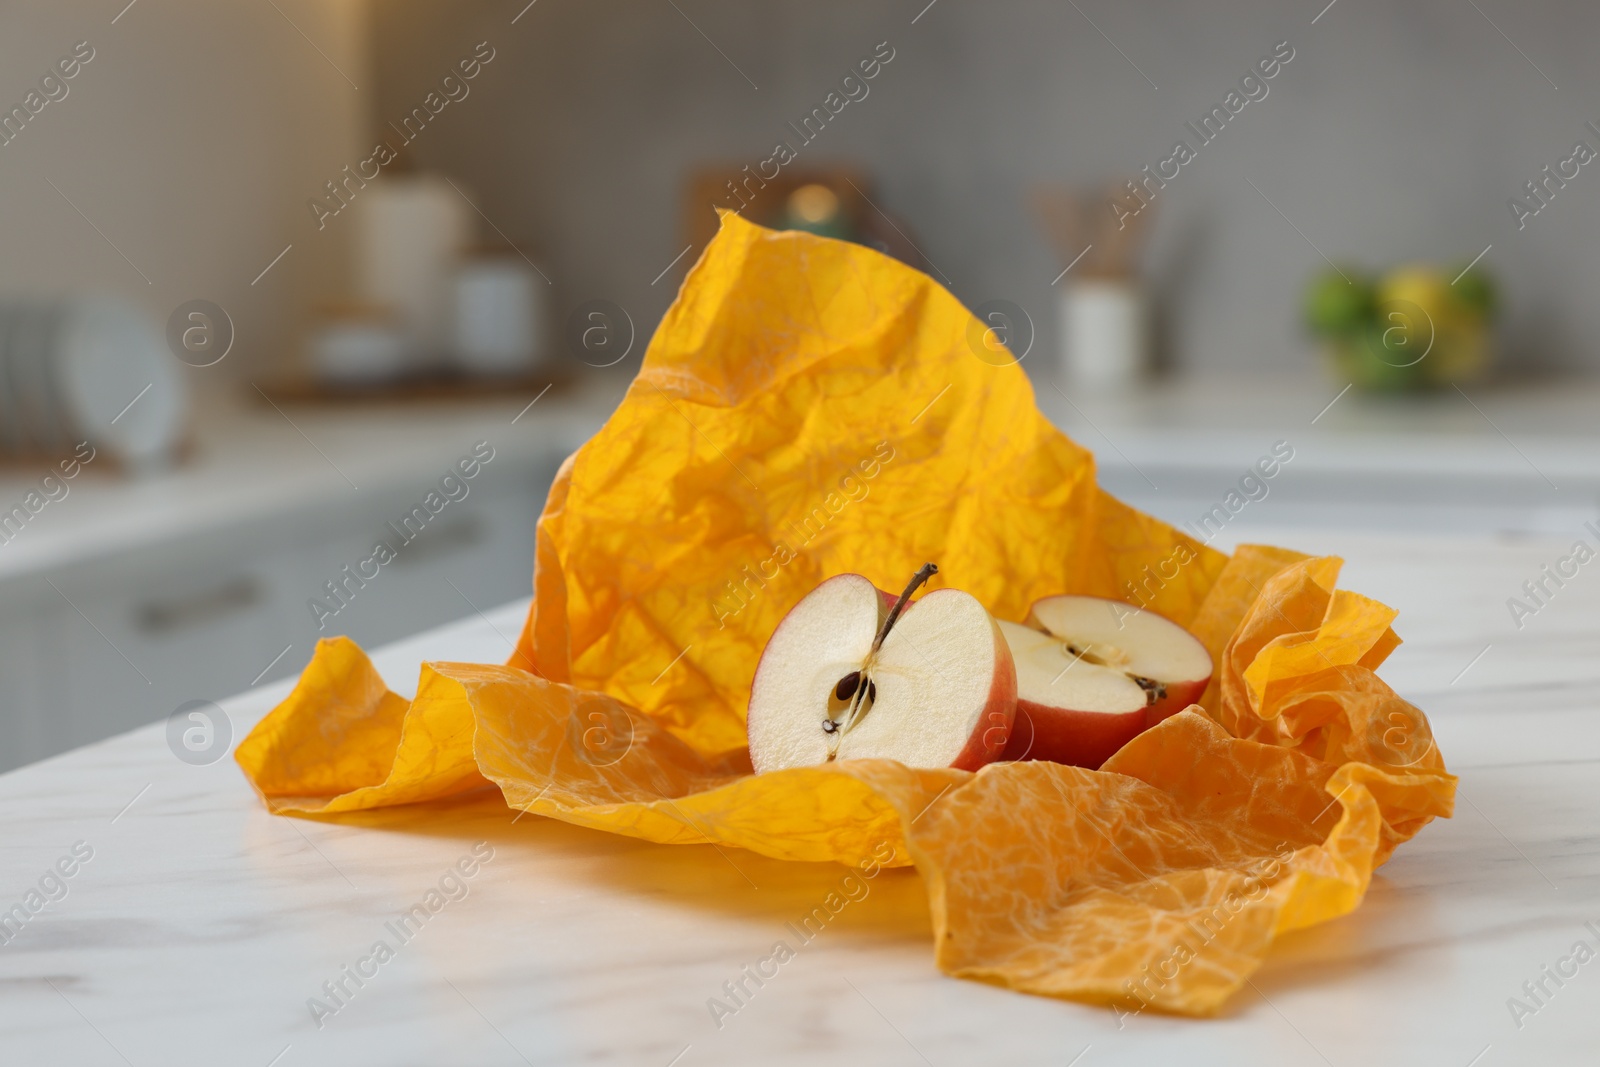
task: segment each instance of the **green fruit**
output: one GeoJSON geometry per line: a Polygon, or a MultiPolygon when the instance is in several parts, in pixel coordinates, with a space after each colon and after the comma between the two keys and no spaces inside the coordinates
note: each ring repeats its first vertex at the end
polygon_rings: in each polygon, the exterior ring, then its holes
{"type": "Polygon", "coordinates": [[[1413,355],[1375,324],[1369,324],[1353,335],[1334,342],[1332,348],[1339,368],[1343,375],[1363,390],[1371,392],[1399,392],[1414,389],[1425,380],[1426,370],[1422,365],[1426,360],[1412,363],[1413,355]]]}
{"type": "Polygon", "coordinates": [[[1373,294],[1370,282],[1356,271],[1348,271],[1343,274],[1334,269],[1319,274],[1308,287],[1305,299],[1305,316],[1310,329],[1316,334],[1332,337],[1350,335],[1360,330],[1370,320],[1373,304],[1373,294]]]}
{"type": "Polygon", "coordinates": [[[1456,280],[1452,286],[1459,300],[1485,319],[1492,318],[1498,306],[1498,290],[1493,278],[1481,264],[1474,266],[1456,280]]]}

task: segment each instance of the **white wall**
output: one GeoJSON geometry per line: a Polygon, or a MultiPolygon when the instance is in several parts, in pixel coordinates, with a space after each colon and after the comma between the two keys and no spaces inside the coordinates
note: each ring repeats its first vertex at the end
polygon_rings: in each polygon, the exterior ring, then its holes
{"type": "Polygon", "coordinates": [[[363,52],[365,42],[358,0],[273,0],[144,0],[123,11],[124,0],[11,3],[0,16],[0,104],[10,108],[78,41],[90,41],[96,55],[71,82],[65,99],[48,104],[0,154],[0,298],[101,289],[136,298],[164,323],[173,307],[192,298],[210,299],[227,308],[238,330],[234,353],[211,371],[187,370],[200,390],[221,377],[261,374],[289,352],[303,308],[315,300],[340,293],[346,253],[337,234],[316,234],[304,202],[349,159],[364,135],[363,100],[372,91],[363,52]],[[250,282],[291,242],[295,248],[255,286],[250,282]],[[331,59],[362,89],[358,93],[330,63],[331,59]]]}
{"type": "Polygon", "coordinates": [[[681,248],[678,183],[688,165],[710,161],[754,164],[875,42],[890,40],[898,53],[862,103],[850,105],[807,152],[809,161],[861,161],[879,181],[882,203],[908,220],[919,243],[968,305],[999,297],[1023,305],[1039,324],[1041,357],[1054,349],[1053,278],[1059,270],[1025,198],[1043,180],[1091,181],[1154,162],[1276,42],[1289,40],[1297,57],[1163,195],[1150,261],[1162,291],[1175,361],[1189,369],[1309,373],[1311,347],[1299,329],[1299,292],[1323,259],[1262,197],[1263,192],[1329,257],[1377,266],[1408,260],[1468,260],[1492,242],[1485,264],[1499,275],[1511,300],[1510,339],[1517,364],[1600,372],[1600,306],[1589,291],[1600,264],[1600,171],[1590,167],[1520,233],[1505,204],[1544,164],[1557,162],[1600,116],[1600,76],[1591,53],[1600,34],[1600,7],[1571,0],[1478,0],[1378,4],[1341,0],[1312,24],[1326,0],[1136,0],[985,0],[677,0],[681,13],[660,0],[543,0],[510,25],[527,0],[394,0],[376,7],[382,107],[400,113],[447,62],[485,38],[501,52],[467,99],[416,145],[420,160],[484,191],[486,209],[507,232],[548,252],[562,307],[598,296],[621,302],[647,330],[658,318],[687,262],[654,287],[649,283],[681,248]]]}

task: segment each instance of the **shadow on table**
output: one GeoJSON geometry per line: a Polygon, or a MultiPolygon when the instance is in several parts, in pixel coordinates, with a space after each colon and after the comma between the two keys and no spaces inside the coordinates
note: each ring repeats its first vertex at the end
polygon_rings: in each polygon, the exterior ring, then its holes
{"type": "Polygon", "coordinates": [[[564,868],[576,880],[600,882],[610,890],[728,917],[799,926],[817,907],[825,908],[829,930],[853,931],[853,937],[926,943],[931,968],[931,923],[924,884],[913,868],[883,869],[870,879],[841,864],[780,861],[738,848],[710,845],[662,845],[510,810],[498,790],[492,787],[455,798],[313,819],[329,827],[460,840],[464,852],[476,841],[488,840],[496,848],[496,865],[564,868]],[[830,896],[837,912],[826,912],[830,896]]]}

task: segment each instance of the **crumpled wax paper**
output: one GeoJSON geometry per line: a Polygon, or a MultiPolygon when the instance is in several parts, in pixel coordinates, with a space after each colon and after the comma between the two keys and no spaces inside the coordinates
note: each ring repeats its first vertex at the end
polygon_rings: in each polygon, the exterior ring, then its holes
{"type": "Polygon", "coordinates": [[[797,233],[773,233],[728,215],[663,321],[619,410],[560,470],[538,526],[533,608],[508,665],[428,663],[412,702],[392,693],[349,639],[323,640],[292,694],[240,744],[236,757],[272,812],[327,814],[428,800],[496,784],[512,808],[665,844],[716,842],[783,859],[916,865],[929,892],[936,962],[945,972],[1039,994],[1193,1014],[1213,1013],[1249,978],[1279,934],[1347,914],[1360,903],[1375,868],[1433,817],[1451,814],[1454,788],[1421,714],[1373,673],[1397,642],[1386,606],[1334,586],[1340,561],[1251,546],[1226,557],[1099,491],[1092,458],[1040,415],[1027,377],[957,300],[926,276],[863,247],[797,233]],[[1137,737],[1097,771],[1039,762],[996,764],[975,773],[866,760],[752,776],[742,720],[761,649],[784,613],[824,577],[852,570],[893,591],[927,560],[941,567],[933,583],[968,589],[999,618],[1022,620],[1034,598],[1066,592],[1140,600],[1196,632],[1216,658],[1217,672],[1203,702],[1137,737]]]}

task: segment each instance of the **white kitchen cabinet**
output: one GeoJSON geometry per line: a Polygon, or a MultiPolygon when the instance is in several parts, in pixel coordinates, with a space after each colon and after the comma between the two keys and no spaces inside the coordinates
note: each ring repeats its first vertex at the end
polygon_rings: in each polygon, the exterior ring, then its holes
{"type": "Polygon", "coordinates": [[[420,503],[429,483],[373,500],[339,521],[321,520],[306,530],[289,612],[296,651],[287,658],[300,665],[317,638],[348,634],[369,648],[418,631],[417,619],[425,615],[435,623],[467,616],[531,592],[535,524],[556,467],[553,463],[486,469],[463,501],[450,503],[407,543],[390,526],[420,503]],[[370,557],[379,540],[396,550],[395,559],[378,568],[376,578],[362,579],[356,565],[370,557]],[[320,617],[307,603],[314,598],[338,614],[320,617]],[[326,593],[329,580],[340,586],[345,605],[326,593]],[[352,581],[343,570],[347,565],[357,578],[352,581]]]}
{"type": "Polygon", "coordinates": [[[315,519],[288,514],[269,524],[214,532],[87,563],[16,587],[0,612],[8,617],[0,634],[0,674],[5,678],[0,766],[14,766],[162,718],[190,700],[210,700],[302,668],[318,638],[346,634],[370,647],[526,594],[530,587],[535,523],[551,473],[549,466],[508,470],[501,486],[484,485],[437,517],[373,579],[347,596],[347,604],[320,629],[306,602],[315,596],[333,605],[322,584],[369,554],[384,530],[384,515],[399,515],[409,496],[395,492],[315,519]]]}
{"type": "Polygon", "coordinates": [[[52,629],[49,610],[43,607],[33,621],[16,616],[0,622],[0,722],[7,726],[0,738],[0,768],[7,768],[31,762],[70,747],[71,741],[67,725],[46,715],[56,680],[44,666],[48,661],[48,633],[52,629]]]}
{"type": "Polygon", "coordinates": [[[294,572],[286,554],[264,552],[263,538],[236,539],[241,531],[228,531],[143,550],[133,557],[99,560],[57,575],[51,580],[71,606],[52,615],[48,669],[58,680],[58,692],[47,713],[65,725],[70,746],[85,744],[163,717],[188,700],[214,700],[234,687],[246,687],[286,641],[287,621],[282,605],[282,579],[294,572]]]}
{"type": "MultiPolygon", "coordinates": [[[[295,412],[293,427],[271,410],[218,413],[201,424],[195,460],[177,472],[145,483],[88,472],[9,544],[0,544],[0,771],[168,717],[186,701],[211,700],[299,672],[318,638],[344,633],[370,648],[529,594],[537,517],[560,460],[600,425],[615,399],[605,395],[571,399],[519,418],[526,400],[463,405],[447,409],[295,412]],[[445,472],[480,439],[493,440],[496,457],[406,545],[388,526],[419,505],[445,472]],[[326,597],[325,584],[368,557],[380,538],[397,548],[397,557],[355,591],[322,629],[306,601],[326,597]]],[[[27,480],[0,478],[0,500],[21,496],[27,480]]]]}

